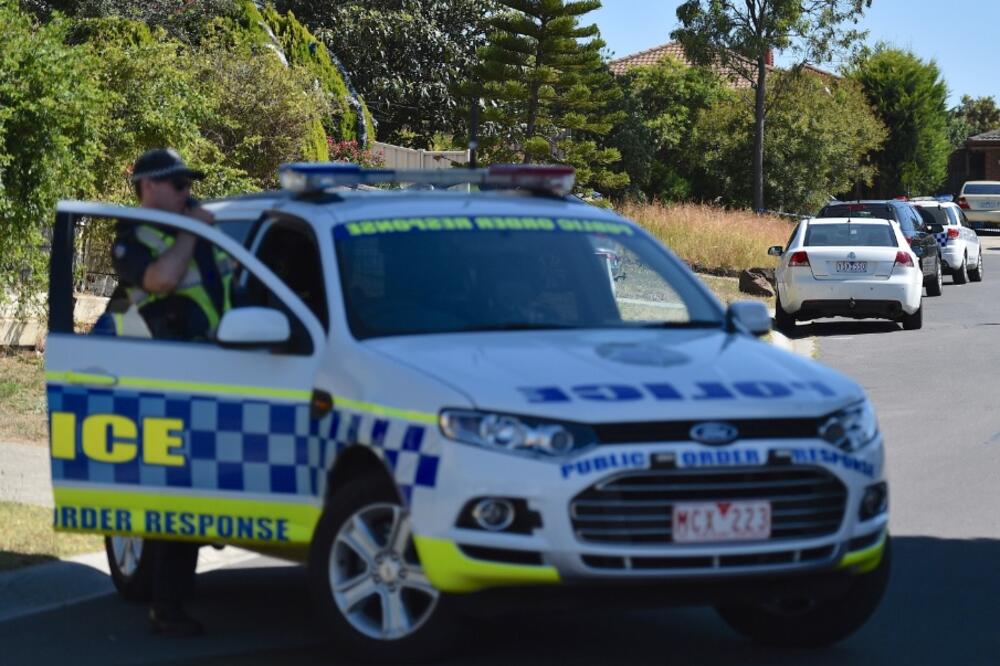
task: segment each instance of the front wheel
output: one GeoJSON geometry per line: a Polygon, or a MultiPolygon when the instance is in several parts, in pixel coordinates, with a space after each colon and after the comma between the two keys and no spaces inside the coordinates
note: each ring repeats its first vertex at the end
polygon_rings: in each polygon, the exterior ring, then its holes
{"type": "Polygon", "coordinates": [[[402,506],[390,483],[382,475],[370,474],[353,480],[334,493],[319,521],[310,551],[309,576],[318,611],[328,627],[335,644],[346,648],[357,657],[366,661],[410,663],[440,659],[453,647],[458,636],[457,620],[450,611],[449,600],[429,582],[420,563],[412,538],[409,512],[402,506]]]}
{"type": "Polygon", "coordinates": [[[105,536],[105,546],[111,577],[119,596],[129,601],[143,602],[151,600],[153,575],[152,577],[154,553],[142,537],[116,536],[105,536]]]}
{"type": "Polygon", "coordinates": [[[975,268],[969,270],[968,273],[972,282],[981,282],[983,279],[983,258],[981,250],[979,251],[977,263],[975,268]]]}
{"type": "Polygon", "coordinates": [[[791,648],[815,648],[824,647],[847,638],[863,626],[878,608],[887,586],[890,568],[890,543],[887,538],[880,565],[871,572],[857,575],[851,580],[845,594],[840,598],[821,600],[805,598],[781,599],[769,604],[721,606],[717,610],[730,627],[757,643],[768,646],[791,648]]]}

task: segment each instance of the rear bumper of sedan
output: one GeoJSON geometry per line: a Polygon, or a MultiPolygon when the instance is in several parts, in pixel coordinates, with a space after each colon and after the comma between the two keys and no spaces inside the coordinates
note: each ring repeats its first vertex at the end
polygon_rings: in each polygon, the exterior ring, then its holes
{"type": "Polygon", "coordinates": [[[799,319],[812,319],[824,317],[877,318],[897,319],[906,314],[913,314],[920,307],[923,283],[923,277],[918,268],[897,269],[894,274],[887,278],[835,280],[817,280],[811,275],[795,274],[778,285],[781,305],[785,312],[799,319]]]}

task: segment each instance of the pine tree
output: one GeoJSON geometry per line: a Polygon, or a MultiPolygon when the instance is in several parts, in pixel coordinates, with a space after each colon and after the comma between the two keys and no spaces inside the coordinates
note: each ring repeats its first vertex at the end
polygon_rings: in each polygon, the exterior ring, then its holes
{"type": "Polygon", "coordinates": [[[484,101],[482,151],[488,161],[554,162],[576,167],[578,185],[607,191],[627,185],[628,175],[611,170],[622,158],[617,149],[605,147],[603,140],[621,116],[609,107],[621,95],[602,57],[603,42],[595,25],[580,26],[578,18],[602,6],[599,0],[500,0],[505,9],[490,21],[492,30],[487,46],[482,49],[478,84],[484,101]]]}

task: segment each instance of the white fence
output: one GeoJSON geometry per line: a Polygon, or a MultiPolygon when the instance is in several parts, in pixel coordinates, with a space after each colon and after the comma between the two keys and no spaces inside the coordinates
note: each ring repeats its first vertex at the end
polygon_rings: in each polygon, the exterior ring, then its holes
{"type": "Polygon", "coordinates": [[[443,169],[467,165],[470,159],[470,154],[468,150],[447,151],[430,151],[419,149],[412,149],[373,141],[372,151],[382,156],[386,168],[401,169],[443,169]]]}

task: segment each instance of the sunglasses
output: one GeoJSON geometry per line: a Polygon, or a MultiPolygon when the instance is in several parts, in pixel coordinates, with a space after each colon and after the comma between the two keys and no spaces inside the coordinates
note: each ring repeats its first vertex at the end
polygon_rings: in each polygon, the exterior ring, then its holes
{"type": "Polygon", "coordinates": [[[169,182],[175,190],[180,191],[191,188],[193,183],[191,179],[181,176],[175,176],[166,178],[154,179],[158,182],[169,182]]]}

